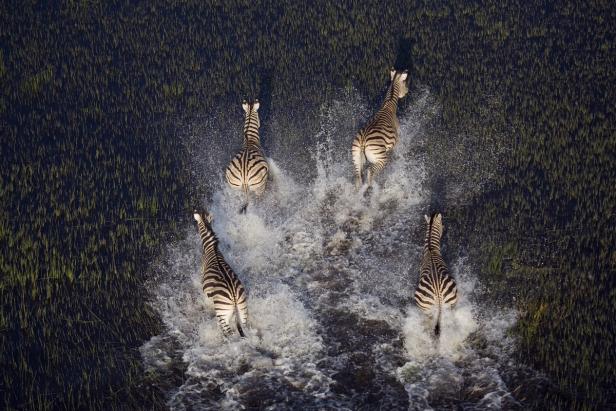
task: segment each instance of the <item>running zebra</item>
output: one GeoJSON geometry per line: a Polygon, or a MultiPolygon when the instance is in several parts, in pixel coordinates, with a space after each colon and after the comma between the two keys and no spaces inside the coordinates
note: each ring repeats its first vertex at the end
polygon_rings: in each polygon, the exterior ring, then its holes
{"type": "Polygon", "coordinates": [[[443,230],[442,217],[441,213],[435,213],[430,219],[426,214],[425,218],[427,226],[423,255],[421,265],[419,282],[415,294],[415,299],[416,303],[421,310],[429,314],[435,306],[437,309],[437,319],[434,331],[436,337],[440,336],[440,328],[441,314],[443,307],[452,306],[457,302],[457,290],[455,281],[450,275],[447,267],[441,255],[440,246],[440,242],[443,230]]]}
{"type": "Polygon", "coordinates": [[[407,71],[397,71],[392,68],[390,73],[391,83],[383,104],[381,108],[367,125],[359,131],[353,142],[352,149],[356,187],[360,188],[364,181],[362,175],[364,166],[368,161],[367,177],[368,185],[371,185],[373,177],[384,169],[391,151],[397,143],[399,132],[399,123],[397,115],[398,100],[408,94],[408,88],[405,82],[408,75],[407,71]]]}
{"type": "Polygon", "coordinates": [[[247,295],[241,282],[226,262],[218,249],[218,240],[211,227],[212,213],[200,213],[195,210],[194,215],[203,246],[202,265],[202,287],[205,294],[213,301],[218,322],[225,336],[232,334],[231,321],[234,315],[237,329],[241,337],[245,336],[242,326],[246,326],[248,316],[246,299],[247,295]]]}
{"type": "Polygon", "coordinates": [[[260,122],[258,113],[259,105],[258,99],[255,102],[250,104],[244,101],[242,105],[245,112],[244,133],[244,142],[243,149],[235,155],[231,162],[226,169],[226,179],[230,186],[236,189],[241,189],[245,195],[245,204],[240,208],[240,213],[244,213],[248,205],[249,197],[249,191],[254,191],[258,197],[265,191],[268,175],[268,165],[261,147],[259,133],[260,122]]]}

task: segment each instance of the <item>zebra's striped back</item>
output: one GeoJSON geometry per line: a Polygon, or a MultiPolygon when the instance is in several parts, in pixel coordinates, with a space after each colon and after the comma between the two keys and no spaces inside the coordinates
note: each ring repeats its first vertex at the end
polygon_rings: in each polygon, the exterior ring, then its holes
{"type": "Polygon", "coordinates": [[[225,336],[232,334],[231,324],[234,314],[239,335],[244,336],[242,326],[246,326],[248,317],[247,306],[247,294],[240,280],[226,262],[218,249],[218,241],[211,227],[212,215],[195,212],[194,216],[202,242],[203,249],[202,262],[202,288],[207,297],[213,301],[218,322],[225,336]]]}
{"type": "Polygon", "coordinates": [[[228,184],[235,189],[242,190],[246,196],[246,205],[241,209],[244,210],[248,202],[249,191],[253,191],[258,195],[262,194],[266,187],[269,171],[268,164],[263,153],[260,143],[259,131],[260,123],[258,112],[259,106],[258,99],[252,104],[245,102],[242,105],[245,112],[244,133],[244,145],[242,150],[234,156],[227,168],[225,174],[228,184]]]}
{"type": "Polygon", "coordinates": [[[398,100],[406,95],[408,91],[406,83],[408,73],[391,70],[391,83],[384,102],[381,108],[367,125],[359,131],[353,142],[352,149],[356,186],[359,188],[363,182],[363,167],[368,162],[367,179],[370,186],[373,176],[382,171],[388,160],[391,151],[397,143],[399,131],[399,123],[397,115],[398,100]]]}
{"type": "Polygon", "coordinates": [[[423,255],[420,270],[420,276],[418,285],[414,295],[416,303],[420,309],[429,314],[435,307],[438,311],[435,332],[437,336],[440,332],[440,326],[441,312],[443,308],[453,306],[457,301],[457,289],[455,281],[451,276],[445,263],[441,255],[440,246],[440,242],[443,230],[442,217],[441,213],[436,213],[430,218],[425,216],[427,224],[423,255]]]}

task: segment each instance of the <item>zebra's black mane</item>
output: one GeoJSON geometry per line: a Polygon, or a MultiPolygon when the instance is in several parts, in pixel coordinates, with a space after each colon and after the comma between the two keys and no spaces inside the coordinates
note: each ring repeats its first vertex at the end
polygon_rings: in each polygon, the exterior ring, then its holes
{"type": "Polygon", "coordinates": [[[394,94],[396,78],[399,74],[397,72],[394,74],[394,78],[391,81],[391,83],[388,92],[386,101],[392,100],[396,100],[396,104],[397,102],[397,96],[394,96],[394,94]]]}
{"type": "Polygon", "coordinates": [[[431,216],[429,221],[427,235],[427,246],[428,250],[433,251],[431,238],[432,236],[433,225],[436,215],[437,217],[440,213],[438,212],[434,212],[431,216]]]}
{"type": "Polygon", "coordinates": [[[217,236],[212,228],[211,223],[210,223],[204,218],[205,214],[201,212],[197,212],[201,218],[201,222],[200,223],[204,225],[207,234],[209,238],[208,239],[215,248],[217,250],[218,250],[218,246],[219,240],[217,236]]]}

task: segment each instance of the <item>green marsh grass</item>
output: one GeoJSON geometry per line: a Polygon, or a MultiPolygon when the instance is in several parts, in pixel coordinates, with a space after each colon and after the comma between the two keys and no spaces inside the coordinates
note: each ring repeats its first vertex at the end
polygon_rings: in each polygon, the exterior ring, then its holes
{"type": "MultiPolygon", "coordinates": [[[[443,176],[453,179],[499,165],[486,185],[449,210],[453,227],[495,303],[516,304],[522,315],[514,331],[518,338],[518,359],[546,373],[554,387],[528,395],[519,392],[529,408],[590,410],[614,406],[616,283],[614,159],[616,144],[614,129],[615,73],[614,8],[603,2],[528,5],[525,1],[448,3],[416,1],[387,8],[368,4],[320,2],[306,6],[291,1],[205,4],[188,0],[130,5],[117,3],[69,2],[59,6],[0,4],[0,123],[2,164],[0,191],[0,353],[0,406],[7,409],[164,409],[159,377],[144,373],[137,348],[162,326],[148,307],[143,274],[162,244],[183,224],[197,188],[189,186],[186,159],[175,138],[176,126],[219,105],[264,96],[280,103],[277,107],[301,107],[304,113],[317,112],[321,101],[352,85],[372,102],[379,101],[387,69],[398,58],[401,39],[409,42],[401,61],[410,63],[412,86],[428,86],[442,108],[442,120],[449,128],[468,130],[472,143],[508,148],[496,154],[503,162],[474,156],[468,144],[455,141],[442,145],[473,160],[471,167],[443,168],[443,176]]],[[[297,133],[287,144],[297,143],[303,133],[297,133]]]]}

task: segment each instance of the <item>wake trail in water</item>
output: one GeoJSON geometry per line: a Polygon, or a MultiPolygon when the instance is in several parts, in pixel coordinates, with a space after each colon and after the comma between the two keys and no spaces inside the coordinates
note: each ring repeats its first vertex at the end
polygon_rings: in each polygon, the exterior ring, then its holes
{"type": "MultiPolygon", "coordinates": [[[[192,166],[201,181],[207,181],[211,200],[203,203],[214,216],[213,228],[219,238],[221,251],[248,290],[249,327],[248,338],[223,340],[211,308],[203,296],[200,285],[201,244],[195,227],[187,227],[184,238],[170,246],[153,266],[149,287],[154,291],[152,304],[165,323],[165,331],[140,348],[147,370],[168,379],[170,373],[177,384],[166,387],[171,409],[306,408],[330,408],[355,409],[361,406],[420,409],[461,404],[470,409],[518,406],[501,375],[509,360],[512,342],[505,333],[515,322],[514,310],[495,311],[475,300],[473,295],[477,282],[464,258],[458,258],[453,270],[461,295],[459,305],[444,314],[442,335],[438,347],[434,345],[425,316],[413,306],[412,295],[417,284],[423,235],[423,217],[430,194],[425,182],[429,160],[421,155],[427,126],[438,110],[425,91],[400,115],[401,137],[392,159],[369,196],[354,189],[350,151],[352,139],[367,113],[356,93],[324,106],[310,142],[293,158],[269,159],[271,180],[263,197],[252,202],[245,215],[237,214],[243,198],[222,183],[222,157],[230,159],[234,153],[188,151],[193,153],[192,166]],[[314,175],[294,174],[294,162],[313,165],[314,175]]],[[[285,135],[273,136],[265,130],[263,139],[270,135],[271,152],[284,152],[275,142],[285,140],[285,135]]],[[[225,133],[208,123],[211,135],[229,140],[225,133]]],[[[283,124],[269,130],[284,133],[283,124]]]]}

